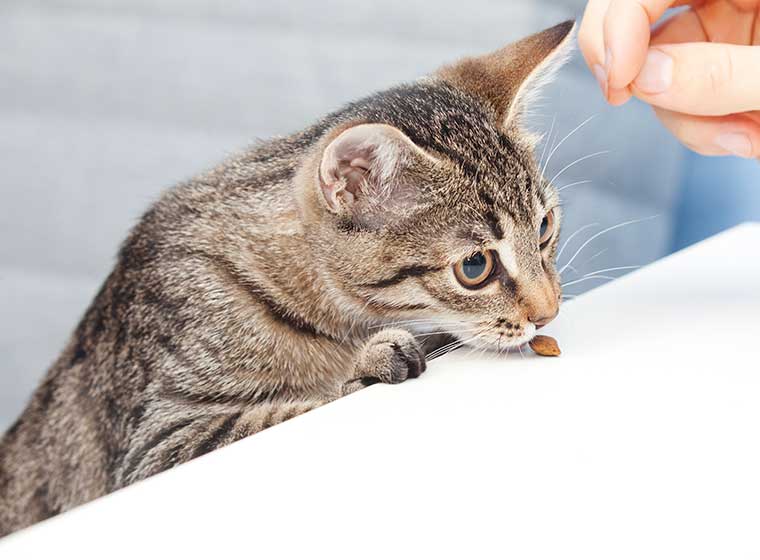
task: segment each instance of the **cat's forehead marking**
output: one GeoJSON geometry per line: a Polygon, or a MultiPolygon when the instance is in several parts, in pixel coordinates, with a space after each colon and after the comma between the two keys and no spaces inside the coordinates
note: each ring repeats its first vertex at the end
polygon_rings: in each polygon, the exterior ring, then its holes
{"type": "Polygon", "coordinates": [[[506,223],[520,224],[531,223],[534,211],[532,188],[533,180],[520,170],[520,173],[495,175],[492,179],[485,181],[479,186],[477,196],[483,207],[483,218],[489,225],[493,232],[492,222],[496,223],[501,232],[498,236],[494,231],[494,238],[499,239],[504,238],[503,231],[506,223]]]}
{"type": "Polygon", "coordinates": [[[479,192],[479,197],[485,207],[483,211],[483,218],[496,241],[504,238],[504,230],[500,221],[499,213],[490,194],[485,191],[479,192]]]}
{"type": "Polygon", "coordinates": [[[519,276],[519,268],[517,258],[511,241],[505,239],[497,244],[496,249],[502,266],[510,277],[515,278],[519,276]]]}

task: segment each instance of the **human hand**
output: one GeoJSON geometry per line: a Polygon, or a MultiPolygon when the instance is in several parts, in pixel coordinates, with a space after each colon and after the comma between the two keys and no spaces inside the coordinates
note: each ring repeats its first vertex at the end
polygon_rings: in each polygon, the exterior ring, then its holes
{"type": "Polygon", "coordinates": [[[624,104],[632,95],[650,104],[661,121],[687,147],[706,155],[731,155],[760,158],[760,0],[589,0],[579,34],[579,43],[585,59],[600,84],[607,100],[614,105],[624,104]],[[690,8],[674,15],[655,29],[651,29],[668,8],[686,5],[690,8]]]}

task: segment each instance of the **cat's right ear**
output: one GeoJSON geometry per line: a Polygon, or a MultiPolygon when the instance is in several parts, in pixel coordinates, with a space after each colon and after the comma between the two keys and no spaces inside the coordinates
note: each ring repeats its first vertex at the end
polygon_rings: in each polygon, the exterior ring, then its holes
{"type": "Polygon", "coordinates": [[[439,78],[477,98],[493,109],[498,125],[507,129],[520,126],[527,107],[543,85],[548,82],[569,57],[575,25],[573,21],[567,21],[518,41],[489,54],[465,59],[441,69],[436,73],[439,78]]]}
{"type": "Polygon", "coordinates": [[[417,205],[420,193],[419,184],[413,177],[424,175],[424,170],[435,164],[435,159],[420,148],[397,128],[383,124],[358,124],[343,131],[329,143],[324,150],[319,168],[319,187],[323,200],[329,211],[337,215],[343,215],[364,226],[380,225],[394,216],[400,215],[417,205]]]}

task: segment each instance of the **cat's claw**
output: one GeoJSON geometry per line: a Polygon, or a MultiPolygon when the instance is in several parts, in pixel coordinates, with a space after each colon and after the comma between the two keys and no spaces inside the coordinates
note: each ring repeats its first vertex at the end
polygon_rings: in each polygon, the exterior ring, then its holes
{"type": "Polygon", "coordinates": [[[395,384],[400,383],[409,378],[418,377],[426,368],[425,356],[419,344],[413,335],[407,331],[399,329],[386,329],[371,337],[356,359],[352,378],[343,385],[342,394],[349,394],[363,387],[377,383],[395,384]]]}

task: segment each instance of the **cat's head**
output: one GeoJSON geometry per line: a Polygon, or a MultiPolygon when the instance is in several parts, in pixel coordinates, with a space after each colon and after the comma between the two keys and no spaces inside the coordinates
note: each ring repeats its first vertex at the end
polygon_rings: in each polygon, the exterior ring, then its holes
{"type": "Polygon", "coordinates": [[[414,83],[394,88],[354,103],[321,123],[312,163],[301,170],[302,204],[308,237],[322,274],[334,289],[336,303],[345,306],[346,312],[383,322],[408,319],[429,321],[428,327],[451,331],[479,346],[503,349],[524,343],[534,335],[536,329],[556,317],[560,300],[560,283],[554,263],[561,219],[557,190],[543,178],[533,155],[534,138],[521,128],[521,116],[540,82],[563,62],[574,24],[568,21],[485,56],[462,60],[414,83]]]}

